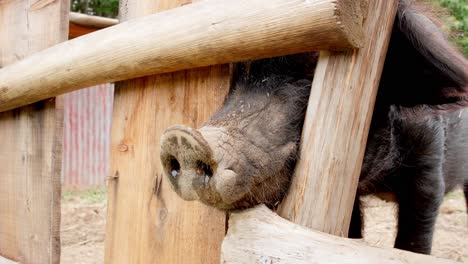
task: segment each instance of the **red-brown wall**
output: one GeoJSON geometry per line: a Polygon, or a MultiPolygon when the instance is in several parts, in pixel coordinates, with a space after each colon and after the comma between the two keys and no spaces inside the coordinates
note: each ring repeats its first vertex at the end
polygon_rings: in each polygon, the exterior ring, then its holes
{"type": "Polygon", "coordinates": [[[110,132],[114,86],[113,84],[104,84],[80,90],[64,95],[64,118],[63,167],[62,179],[63,185],[71,187],[83,187],[100,185],[104,185],[109,172],[109,154],[110,132]]]}

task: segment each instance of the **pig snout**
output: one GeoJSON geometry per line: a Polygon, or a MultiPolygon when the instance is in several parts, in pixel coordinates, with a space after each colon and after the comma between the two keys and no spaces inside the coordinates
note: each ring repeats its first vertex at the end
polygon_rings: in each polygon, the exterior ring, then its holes
{"type": "Polygon", "coordinates": [[[206,188],[213,174],[214,161],[212,159],[212,151],[209,147],[206,141],[200,133],[189,128],[179,126],[175,126],[166,130],[161,140],[161,160],[164,167],[164,172],[169,179],[176,192],[185,200],[197,200],[199,197],[196,190],[202,188],[206,188]]]}
{"type": "Polygon", "coordinates": [[[175,192],[185,200],[197,200],[220,209],[246,208],[259,203],[275,204],[287,188],[291,167],[284,165],[291,153],[295,153],[296,144],[290,143],[270,151],[262,150],[254,145],[245,137],[221,127],[204,126],[197,130],[178,125],[167,129],[161,139],[161,159],[164,169],[164,174],[169,180],[175,192]]]}
{"type": "Polygon", "coordinates": [[[205,203],[221,208],[229,208],[231,204],[242,196],[240,193],[242,188],[239,188],[237,175],[232,169],[226,166],[227,157],[228,153],[223,150],[219,150],[213,143],[217,143],[221,138],[226,138],[226,133],[221,129],[216,128],[210,129],[203,128],[199,130],[195,130],[180,125],[176,125],[167,129],[161,139],[161,152],[160,156],[163,166],[165,175],[169,180],[174,190],[179,196],[185,200],[200,200],[205,203]],[[220,155],[225,158],[219,158],[220,155]]]}

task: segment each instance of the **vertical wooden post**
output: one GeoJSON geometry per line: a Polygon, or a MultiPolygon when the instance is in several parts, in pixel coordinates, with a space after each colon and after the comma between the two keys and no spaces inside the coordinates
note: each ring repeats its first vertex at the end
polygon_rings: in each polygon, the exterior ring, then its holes
{"type": "MultiPolygon", "coordinates": [[[[52,99],[0,114],[0,254],[8,259],[22,263],[59,263],[60,249],[59,229],[60,225],[60,185],[62,128],[63,118],[60,103],[52,99]]],[[[50,1],[31,0],[0,1],[0,68],[67,39],[68,27],[69,0],[50,1]]]]}
{"type": "MultiPolygon", "coordinates": [[[[163,176],[159,157],[160,137],[166,128],[177,123],[196,127],[209,118],[214,111],[221,105],[229,89],[230,74],[228,65],[223,65],[141,78],[122,82],[116,84],[111,138],[111,179],[109,183],[105,262],[110,264],[123,263],[218,263],[220,256],[220,245],[225,233],[225,213],[196,202],[184,202],[171,189],[169,184],[163,176]]],[[[146,1],[126,0],[120,3],[120,21],[190,3],[186,0],[168,0],[146,1]]]]}
{"type": "Polygon", "coordinates": [[[278,209],[280,215],[294,222],[316,230],[342,236],[347,236],[355,196],[376,94],[398,4],[398,0],[369,0],[369,11],[365,25],[366,43],[362,49],[348,52],[322,52],[317,66],[310,97],[302,138],[300,157],[289,193],[278,209]]]}

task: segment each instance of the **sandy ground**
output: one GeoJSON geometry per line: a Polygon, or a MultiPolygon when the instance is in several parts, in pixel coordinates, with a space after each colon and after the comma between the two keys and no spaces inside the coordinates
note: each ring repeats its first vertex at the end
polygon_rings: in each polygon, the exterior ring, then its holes
{"type": "MultiPolygon", "coordinates": [[[[62,223],[61,238],[62,245],[61,264],[92,264],[103,263],[104,253],[105,222],[106,212],[105,193],[84,193],[68,193],[62,203],[62,223]]],[[[437,221],[433,250],[433,255],[468,263],[468,222],[464,197],[462,191],[457,191],[447,196],[440,210],[441,213],[437,221]]],[[[395,227],[395,207],[393,203],[383,201],[374,197],[366,197],[364,201],[366,205],[365,212],[365,238],[370,245],[382,247],[392,247],[395,227]]]]}
{"type": "MultiPolygon", "coordinates": [[[[468,220],[465,199],[461,190],[454,191],[446,196],[440,209],[440,213],[437,220],[433,244],[432,255],[445,258],[456,260],[461,262],[468,263],[468,220]]],[[[365,197],[363,200],[366,206],[365,211],[365,239],[370,245],[382,247],[392,247],[395,238],[396,218],[396,205],[391,202],[386,202],[375,197],[365,197]]]]}
{"type": "Polygon", "coordinates": [[[61,253],[61,264],[99,264],[104,263],[104,242],[105,232],[106,210],[105,192],[100,194],[97,198],[94,195],[95,191],[90,192],[75,192],[66,194],[62,201],[61,236],[61,242],[62,246],[61,253]]]}

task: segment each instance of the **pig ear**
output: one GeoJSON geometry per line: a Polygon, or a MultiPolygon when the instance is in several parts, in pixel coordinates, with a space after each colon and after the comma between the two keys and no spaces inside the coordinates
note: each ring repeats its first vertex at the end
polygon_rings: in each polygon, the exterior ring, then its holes
{"type": "Polygon", "coordinates": [[[422,5],[414,1],[400,0],[399,7],[385,64],[383,71],[379,95],[390,103],[405,106],[414,106],[423,104],[438,108],[457,108],[468,105],[468,62],[458,49],[453,46],[431,16],[422,5]]]}

